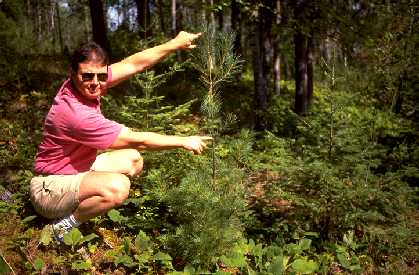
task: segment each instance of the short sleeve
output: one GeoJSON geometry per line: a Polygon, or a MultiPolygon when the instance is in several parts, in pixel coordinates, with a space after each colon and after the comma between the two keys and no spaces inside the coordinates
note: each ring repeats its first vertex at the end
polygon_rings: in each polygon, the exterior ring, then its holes
{"type": "Polygon", "coordinates": [[[123,125],[111,120],[107,119],[100,113],[91,112],[85,115],[81,115],[78,125],[75,126],[71,134],[72,138],[76,140],[82,144],[96,149],[101,149],[101,150],[109,148],[116,139],[121,131],[123,125]]]}
{"type": "Polygon", "coordinates": [[[106,83],[107,81],[107,85],[109,85],[110,82],[111,84],[112,78],[112,70],[110,64],[107,68],[108,77],[106,83]]]}

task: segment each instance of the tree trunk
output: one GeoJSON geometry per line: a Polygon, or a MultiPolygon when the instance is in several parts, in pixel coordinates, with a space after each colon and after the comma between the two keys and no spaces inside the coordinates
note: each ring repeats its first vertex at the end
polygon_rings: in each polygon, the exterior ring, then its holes
{"type": "Polygon", "coordinates": [[[224,14],[222,10],[221,10],[217,12],[217,15],[218,23],[220,31],[223,31],[224,29],[224,14]]]}
{"type": "MultiPolygon", "coordinates": [[[[273,62],[274,60],[273,69],[273,76],[274,94],[278,97],[281,93],[280,87],[281,75],[281,69],[280,71],[281,63],[281,57],[279,48],[280,40],[280,35],[276,34],[274,39],[273,40],[273,62]]],[[[275,7],[276,14],[275,19],[275,24],[280,26],[281,22],[281,2],[280,0],[276,0],[275,7]]]]}
{"type": "Polygon", "coordinates": [[[201,0],[201,14],[202,22],[207,22],[207,17],[205,8],[206,6],[206,0],[201,0]]]}
{"type": "Polygon", "coordinates": [[[235,37],[233,49],[235,53],[236,54],[242,56],[242,52],[241,39],[242,35],[241,28],[241,19],[242,19],[240,7],[236,0],[232,0],[231,3],[231,27],[233,31],[234,31],[236,35],[235,37]]]}
{"type": "Polygon", "coordinates": [[[288,59],[287,56],[281,53],[281,56],[280,56],[283,66],[283,76],[284,80],[288,80],[293,77],[292,72],[293,74],[293,71],[290,64],[288,59]]]}
{"type": "Polygon", "coordinates": [[[311,7],[307,7],[311,2],[307,0],[297,0],[294,4],[294,17],[296,22],[294,38],[295,50],[295,85],[296,89],[295,96],[295,104],[294,111],[298,114],[302,115],[308,112],[308,107],[313,95],[313,58],[312,54],[313,40],[305,34],[308,31],[305,29],[311,26],[311,22],[315,18],[307,18],[308,10],[311,7]]]}
{"type": "Polygon", "coordinates": [[[127,0],[122,0],[120,5],[122,16],[122,20],[121,27],[124,29],[129,30],[130,24],[129,15],[129,4],[127,0]]]}
{"type": "Polygon", "coordinates": [[[254,100],[255,112],[255,130],[262,130],[266,127],[263,124],[262,118],[259,111],[263,111],[267,108],[272,89],[273,72],[272,68],[273,60],[273,49],[271,29],[273,22],[273,15],[272,10],[268,6],[272,4],[269,0],[265,2],[266,7],[260,7],[258,12],[257,29],[255,37],[256,41],[253,54],[254,77],[255,85],[254,100]]]}
{"type": "Polygon", "coordinates": [[[313,58],[314,43],[313,36],[312,36],[308,38],[307,45],[306,53],[307,57],[306,56],[307,64],[307,108],[309,108],[311,104],[313,97],[314,84],[313,84],[314,56],[313,58]]]}
{"type": "Polygon", "coordinates": [[[213,8],[214,4],[214,0],[210,0],[210,8],[211,6],[210,13],[210,17],[211,23],[214,27],[215,25],[215,18],[213,8]]]}
{"type": "Polygon", "coordinates": [[[298,31],[294,36],[295,48],[295,107],[295,112],[298,114],[304,114],[308,111],[307,92],[308,77],[307,76],[307,56],[306,52],[307,48],[307,39],[305,35],[298,31]]]}
{"type": "Polygon", "coordinates": [[[85,38],[85,39],[87,43],[90,39],[91,33],[89,22],[89,11],[87,6],[84,6],[83,8],[84,16],[84,20],[85,38]]]}
{"type": "Polygon", "coordinates": [[[280,56],[279,51],[276,44],[278,42],[277,40],[275,44],[274,42],[274,58],[273,56],[274,62],[273,70],[274,82],[274,94],[278,96],[281,94],[280,87],[281,76],[280,65],[281,64],[280,60],[280,56]]]}
{"type": "Polygon", "coordinates": [[[62,54],[66,54],[64,52],[64,45],[63,41],[61,25],[60,8],[57,2],[55,3],[57,15],[57,20],[58,36],[59,40],[60,50],[62,54]]]}
{"type": "Polygon", "coordinates": [[[137,16],[138,24],[139,34],[142,39],[146,39],[152,36],[150,21],[150,14],[149,1],[147,0],[136,0],[137,12],[137,16]]]}
{"type": "Polygon", "coordinates": [[[41,41],[42,29],[42,18],[40,5],[42,4],[38,2],[36,6],[37,10],[36,8],[37,26],[37,41],[39,42],[41,41]]]}
{"type": "Polygon", "coordinates": [[[171,30],[172,36],[175,36],[177,33],[177,19],[176,21],[177,14],[177,10],[176,0],[172,0],[171,11],[171,19],[172,17],[171,24],[171,30]]]}
{"type": "Polygon", "coordinates": [[[264,75],[263,71],[263,52],[264,54],[262,43],[260,43],[262,39],[262,24],[258,21],[257,30],[255,36],[255,44],[253,48],[253,60],[254,82],[254,130],[260,131],[264,129],[262,118],[260,115],[260,110],[266,109],[268,100],[267,81],[264,75]]]}
{"type": "Polygon", "coordinates": [[[168,35],[166,27],[166,21],[163,19],[165,18],[164,11],[163,1],[161,0],[157,0],[156,4],[158,7],[158,14],[160,21],[159,20],[160,25],[160,29],[161,31],[164,35],[168,35]]]}
{"type": "Polygon", "coordinates": [[[56,54],[56,31],[55,16],[56,14],[55,9],[56,7],[52,0],[49,3],[50,12],[49,17],[50,15],[50,28],[49,35],[51,39],[53,54],[56,54]]]}
{"type": "Polygon", "coordinates": [[[103,4],[101,0],[89,0],[90,14],[91,14],[92,24],[93,40],[106,50],[110,56],[110,45],[107,36],[106,20],[104,15],[104,11],[103,4]]]}

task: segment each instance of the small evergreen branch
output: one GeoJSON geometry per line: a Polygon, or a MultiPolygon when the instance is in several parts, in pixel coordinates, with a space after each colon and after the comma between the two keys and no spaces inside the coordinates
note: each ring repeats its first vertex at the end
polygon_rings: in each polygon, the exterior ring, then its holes
{"type": "Polygon", "coordinates": [[[331,93],[329,97],[330,109],[330,113],[329,118],[330,122],[329,135],[329,141],[328,156],[329,160],[331,160],[333,147],[334,145],[334,113],[336,112],[336,108],[332,99],[332,94],[334,93],[336,86],[336,81],[337,79],[335,69],[335,49],[333,50],[332,63],[330,65],[322,58],[323,63],[325,67],[324,69],[324,73],[329,80],[330,92],[331,93]]]}
{"type": "Polygon", "coordinates": [[[228,32],[221,32],[216,30],[215,26],[207,25],[203,36],[200,40],[200,44],[193,56],[192,66],[200,73],[200,80],[207,89],[207,93],[201,104],[201,110],[206,119],[206,124],[205,128],[208,129],[209,133],[213,138],[212,147],[212,178],[215,182],[215,169],[216,164],[215,155],[216,136],[218,135],[218,130],[222,125],[222,121],[220,113],[222,102],[219,90],[222,84],[231,80],[235,74],[241,70],[241,62],[238,56],[233,53],[234,33],[228,32]]]}
{"type": "MultiPolygon", "coordinates": [[[[151,98],[153,93],[155,89],[163,84],[176,72],[183,71],[182,64],[175,63],[172,67],[170,67],[168,72],[161,73],[156,75],[154,70],[147,70],[140,74],[136,74],[134,79],[134,83],[142,88],[144,92],[146,101],[150,101],[150,103],[154,103],[158,106],[159,100],[152,100],[151,98]]],[[[146,129],[149,129],[150,125],[150,108],[146,108],[144,115],[145,117],[146,129]]],[[[149,105],[146,106],[149,107],[149,105]]]]}

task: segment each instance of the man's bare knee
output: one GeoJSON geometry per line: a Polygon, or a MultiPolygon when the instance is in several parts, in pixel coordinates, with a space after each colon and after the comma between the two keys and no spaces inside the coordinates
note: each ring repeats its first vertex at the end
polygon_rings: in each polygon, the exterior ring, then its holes
{"type": "Polygon", "coordinates": [[[128,177],[122,174],[119,174],[115,173],[110,177],[109,181],[105,186],[103,192],[105,199],[109,201],[115,206],[112,207],[115,207],[121,205],[124,201],[124,200],[128,198],[130,186],[130,181],[128,177]]]}
{"type": "Polygon", "coordinates": [[[143,159],[139,152],[137,150],[138,155],[133,161],[133,165],[131,170],[129,174],[131,176],[139,176],[141,173],[143,169],[143,159]]]}
{"type": "Polygon", "coordinates": [[[143,159],[141,155],[138,150],[134,149],[125,149],[124,153],[126,158],[129,160],[130,160],[130,166],[126,174],[129,176],[137,176],[141,174],[143,167],[143,159]]]}

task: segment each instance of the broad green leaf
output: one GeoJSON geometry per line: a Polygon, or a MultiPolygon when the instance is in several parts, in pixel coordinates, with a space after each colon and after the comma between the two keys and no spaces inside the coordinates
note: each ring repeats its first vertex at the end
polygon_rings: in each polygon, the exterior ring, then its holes
{"type": "Polygon", "coordinates": [[[92,263],[90,259],[85,260],[87,261],[78,260],[72,263],[72,269],[75,270],[90,270],[92,267],[92,263]]]}
{"type": "Polygon", "coordinates": [[[170,261],[172,260],[172,257],[169,255],[165,253],[159,252],[158,252],[153,256],[154,260],[163,261],[161,262],[170,261]]]}
{"type": "Polygon", "coordinates": [[[98,237],[99,236],[94,233],[92,233],[88,235],[83,237],[80,241],[80,245],[81,244],[85,242],[88,242],[98,237]]]}
{"type": "Polygon", "coordinates": [[[306,232],[305,231],[304,236],[319,237],[319,233],[317,232],[306,232]]]}
{"type": "Polygon", "coordinates": [[[34,266],[35,270],[39,271],[42,270],[42,269],[44,266],[45,265],[43,260],[39,258],[36,258],[34,261],[34,266]]]}
{"type": "Polygon", "coordinates": [[[253,248],[255,245],[255,243],[253,239],[250,239],[248,242],[248,243],[250,247],[250,249],[254,249],[253,248]]]}
{"type": "Polygon", "coordinates": [[[190,265],[187,265],[184,269],[184,271],[183,271],[185,275],[192,275],[196,274],[196,271],[194,267],[190,265]]]}
{"type": "Polygon", "coordinates": [[[27,223],[35,219],[36,218],[38,217],[35,215],[32,216],[29,216],[23,219],[22,221],[23,223],[27,223]]]}
{"type": "Polygon", "coordinates": [[[336,251],[338,254],[342,253],[346,253],[347,251],[345,247],[338,245],[336,245],[336,251]]]}
{"type": "Polygon", "coordinates": [[[301,250],[308,250],[310,248],[312,240],[310,239],[309,239],[304,238],[299,241],[299,246],[301,250]]]}
{"type": "Polygon", "coordinates": [[[148,263],[150,260],[152,256],[151,257],[150,253],[146,252],[147,253],[135,254],[134,256],[135,260],[136,260],[139,266],[140,267],[141,267],[148,263]]]}
{"type": "Polygon", "coordinates": [[[291,266],[295,271],[300,273],[303,274],[308,274],[312,273],[317,270],[318,266],[318,264],[312,260],[300,259],[296,259],[291,265],[291,266]]]}
{"type": "Polygon", "coordinates": [[[47,225],[42,229],[40,238],[39,242],[44,245],[49,245],[52,241],[52,233],[51,235],[50,225],[47,225]]]}
{"type": "Polygon", "coordinates": [[[256,257],[262,257],[263,253],[263,248],[262,244],[258,244],[256,245],[255,245],[251,251],[251,254],[256,257]]]}
{"type": "Polygon", "coordinates": [[[115,265],[122,264],[128,267],[132,267],[136,265],[133,260],[129,255],[122,255],[115,257],[114,262],[115,265]]]}
{"type": "Polygon", "coordinates": [[[78,228],[73,228],[71,231],[65,234],[64,235],[63,240],[64,238],[64,243],[67,245],[75,246],[76,245],[81,241],[82,237],[82,235],[78,228]]]}
{"type": "Polygon", "coordinates": [[[226,266],[231,267],[245,267],[247,264],[246,259],[244,255],[238,253],[234,253],[234,254],[227,256],[222,255],[220,259],[226,266]]]}
{"type": "Polygon", "coordinates": [[[292,257],[288,256],[283,256],[283,264],[284,270],[286,270],[290,259],[292,257]]]}
{"type": "Polygon", "coordinates": [[[115,209],[111,209],[107,214],[110,219],[114,222],[119,222],[117,223],[125,222],[127,219],[127,217],[122,216],[119,211],[115,209]]]}
{"type": "Polygon", "coordinates": [[[95,253],[95,252],[97,249],[98,245],[96,244],[89,243],[88,246],[88,250],[91,254],[95,253]]]}
{"type": "Polygon", "coordinates": [[[144,233],[146,232],[140,231],[136,237],[135,242],[135,247],[141,251],[146,251],[150,246],[150,238],[144,233]]]}
{"type": "Polygon", "coordinates": [[[343,237],[343,241],[346,245],[346,246],[351,248],[351,249],[355,250],[357,247],[358,246],[354,240],[354,232],[355,231],[351,230],[346,233],[345,233],[343,237]]]}
{"type": "Polygon", "coordinates": [[[348,260],[346,255],[342,253],[337,253],[337,255],[336,256],[339,262],[344,268],[348,268],[350,267],[350,263],[349,260],[348,260]]]}
{"type": "Polygon", "coordinates": [[[283,274],[284,270],[283,262],[283,256],[278,256],[273,259],[268,269],[268,272],[271,272],[272,274],[279,275],[283,274]]]}
{"type": "Polygon", "coordinates": [[[358,272],[362,271],[362,267],[358,264],[354,265],[353,265],[348,268],[349,270],[354,272],[358,272]]]}

